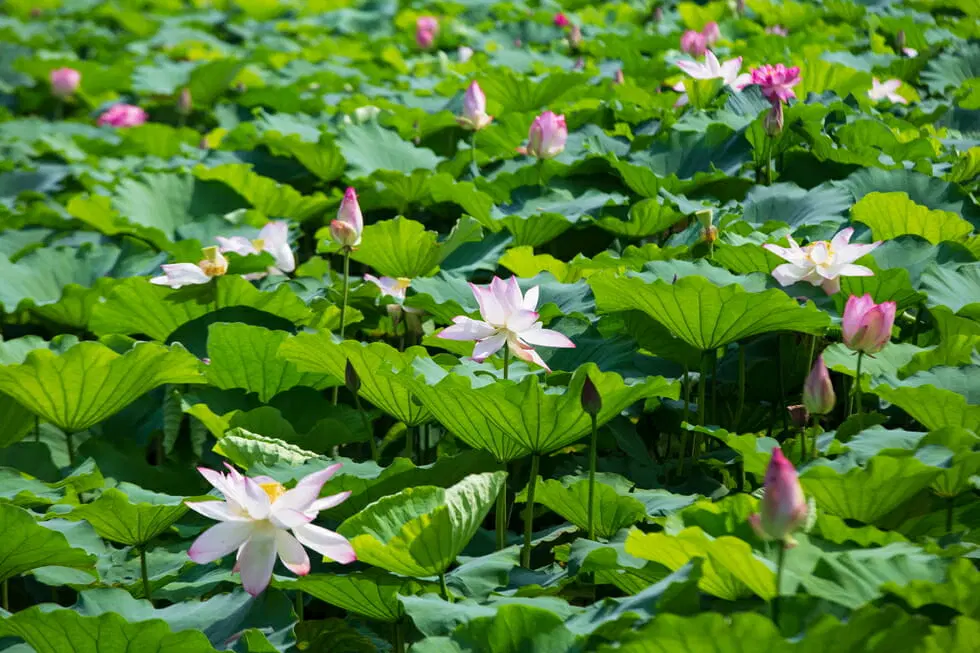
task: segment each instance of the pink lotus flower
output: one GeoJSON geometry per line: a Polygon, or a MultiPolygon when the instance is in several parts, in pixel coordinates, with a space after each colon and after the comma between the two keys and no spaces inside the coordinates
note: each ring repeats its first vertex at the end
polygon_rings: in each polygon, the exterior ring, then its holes
{"type": "Polygon", "coordinates": [[[774,278],[784,287],[804,280],[814,286],[822,286],[828,295],[836,293],[840,290],[839,276],[874,276],[872,269],[852,263],[879,246],[881,241],[867,245],[861,244],[848,244],[853,232],[853,228],[846,228],[840,232],[830,241],[817,241],[802,248],[788,235],[790,247],[786,248],[772,244],[766,244],[762,247],[789,262],[775,268],[772,273],[774,278]]]}
{"type": "Polygon", "coordinates": [[[454,318],[454,324],[437,335],[442,338],[461,341],[477,341],[472,358],[479,363],[506,345],[515,356],[528,362],[533,362],[551,372],[549,368],[533,348],[535,346],[574,348],[574,343],[560,332],[542,328],[536,310],[540,288],[536,286],[523,295],[514,276],[504,281],[495,276],[489,286],[470,285],[477,300],[484,322],[461,316],[454,318]]]}
{"type": "MultiPolygon", "coordinates": [[[[256,254],[265,251],[271,253],[276,263],[268,268],[267,274],[289,274],[295,270],[295,260],[293,252],[289,244],[288,237],[289,225],[284,221],[274,221],[266,224],[260,231],[257,239],[251,241],[242,236],[226,237],[217,236],[221,252],[233,252],[241,256],[256,254]]],[[[256,273],[249,275],[244,275],[248,278],[262,278],[266,273],[256,273]]]]}
{"type": "Polygon", "coordinates": [[[766,28],[765,31],[766,34],[775,35],[783,37],[788,37],[788,30],[784,27],[780,25],[774,25],[766,28]]]}
{"type": "Polygon", "coordinates": [[[145,123],[148,117],[146,113],[142,108],[132,105],[122,103],[114,105],[104,112],[99,118],[97,124],[101,126],[107,125],[118,128],[139,126],[145,123]]]}
{"type": "Polygon", "coordinates": [[[842,318],[842,337],[845,345],[853,351],[874,354],[882,350],[890,340],[896,313],[896,302],[890,300],[876,305],[869,293],[859,297],[853,295],[848,298],[842,318]]]}
{"type": "Polygon", "coordinates": [[[348,187],[339,208],[337,218],[330,223],[330,231],[332,239],[343,247],[352,249],[360,245],[363,228],[363,219],[354,187],[348,187]]]}
{"type": "Polygon", "coordinates": [[[188,263],[166,264],[162,265],[163,275],[150,279],[151,284],[164,285],[174,289],[178,289],[187,285],[197,285],[209,283],[213,278],[224,275],[228,268],[228,261],[221,253],[218,247],[208,247],[203,249],[204,258],[197,264],[188,263]]]}
{"type": "Polygon", "coordinates": [[[337,506],[349,497],[349,491],[319,499],[322,486],[342,465],[336,464],[302,478],[292,490],[268,477],[247,478],[228,464],[228,475],[205,468],[197,468],[207,481],[222,493],[224,501],[187,502],[189,508],[220,523],[210,528],[198,537],[188,551],[189,558],[200,564],[206,564],[237,551],[235,570],[240,572],[244,589],[254,597],[266,589],[271,579],[277,556],[289,570],[301,576],[310,572],[310,562],[305,546],[336,562],[347,564],[357,559],[353,548],[344,537],[311,523],[321,511],[337,506]]]}
{"type": "Polygon", "coordinates": [[[403,305],[406,298],[406,292],[411,283],[410,279],[402,277],[398,278],[384,277],[379,278],[369,274],[364,274],[364,279],[373,284],[381,291],[382,295],[390,297],[397,303],[388,305],[389,313],[394,313],[403,310],[407,313],[418,314],[422,313],[421,309],[411,307],[407,307],[403,305]]]}
{"type": "Polygon", "coordinates": [[[570,22],[566,15],[560,12],[555,15],[553,21],[555,26],[560,28],[564,28],[568,26],[570,22]]]}
{"type": "Polygon", "coordinates": [[[807,522],[808,507],[794,466],[784,455],[780,448],[776,447],[772,452],[772,456],[766,472],[764,484],[764,494],[760,506],[760,512],[749,516],[749,523],[760,538],[767,541],[776,540],[782,541],[785,548],[791,548],[797,544],[791,535],[807,522]]]}
{"type": "Polygon", "coordinates": [[[72,95],[78,88],[80,84],[81,75],[79,71],[71,68],[64,67],[50,71],[50,82],[53,95],[63,100],[72,95]]]}
{"type": "Polygon", "coordinates": [[[680,47],[682,51],[697,58],[703,56],[708,49],[708,44],[707,39],[702,33],[692,30],[687,30],[682,35],[680,41],[680,47]]]}
{"type": "Polygon", "coordinates": [[[894,103],[901,104],[907,104],[908,100],[901,95],[897,93],[897,89],[901,86],[902,82],[898,79],[893,79],[882,83],[877,78],[873,78],[873,87],[868,92],[868,97],[875,102],[879,102],[886,99],[894,103]]]}
{"type": "Polygon", "coordinates": [[[709,47],[715,44],[720,39],[721,35],[719,25],[715,21],[707,22],[701,31],[702,36],[705,38],[706,42],[709,47]]]}
{"type": "Polygon", "coordinates": [[[751,71],[751,83],[759,85],[764,96],[771,102],[786,102],[790,99],[796,97],[792,87],[798,84],[801,80],[799,67],[792,67],[788,68],[781,64],[771,65],[767,64],[751,71]]]}
{"type": "Polygon", "coordinates": [[[550,111],[545,111],[534,119],[529,131],[529,141],[526,147],[518,148],[519,152],[542,159],[550,159],[561,153],[564,149],[568,134],[564,115],[557,115],[550,111]]]}
{"type": "Polygon", "coordinates": [[[836,402],[836,395],[827,368],[821,354],[817,359],[805,381],[802,394],[803,404],[810,415],[824,415],[832,411],[836,402]]]}
{"type": "Polygon", "coordinates": [[[478,83],[474,80],[468,87],[464,95],[463,108],[463,112],[461,116],[457,117],[457,122],[467,130],[478,131],[486,127],[492,122],[493,118],[486,113],[486,97],[478,83]]]}
{"type": "Polygon", "coordinates": [[[427,50],[432,48],[439,32],[439,22],[435,17],[429,16],[420,16],[416,22],[416,43],[420,49],[427,50]]]}

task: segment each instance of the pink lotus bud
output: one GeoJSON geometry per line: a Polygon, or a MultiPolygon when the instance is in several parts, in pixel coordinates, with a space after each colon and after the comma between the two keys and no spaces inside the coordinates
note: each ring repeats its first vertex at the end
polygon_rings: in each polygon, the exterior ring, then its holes
{"type": "Polygon", "coordinates": [[[460,125],[468,130],[474,131],[478,131],[486,127],[492,122],[493,118],[486,113],[486,97],[478,83],[474,80],[466,90],[463,103],[463,114],[456,119],[460,125]]]}
{"type": "Polygon", "coordinates": [[[542,159],[550,159],[561,153],[564,149],[568,134],[564,115],[557,115],[550,111],[545,111],[534,119],[529,131],[529,140],[526,150],[526,154],[542,159]]]}
{"type": "Polygon", "coordinates": [[[743,15],[746,9],[746,5],[745,0],[736,0],[736,5],[735,10],[738,15],[743,15]]]}
{"type": "Polygon", "coordinates": [[[802,394],[803,404],[809,414],[818,415],[825,415],[832,411],[836,402],[836,395],[827,368],[821,354],[817,359],[805,381],[802,394]]]}
{"type": "Polygon", "coordinates": [[[189,88],[185,87],[178,96],[177,105],[177,109],[178,113],[185,116],[190,114],[192,110],[192,96],[189,88]]]}
{"type": "Polygon", "coordinates": [[[617,85],[621,85],[625,83],[625,78],[624,73],[622,69],[618,69],[614,74],[613,83],[617,85]]]}
{"type": "Polygon", "coordinates": [[[582,389],[580,398],[583,411],[590,416],[594,416],[598,415],[602,408],[602,399],[590,377],[586,376],[582,389]]]}
{"type": "Polygon", "coordinates": [[[764,487],[764,495],[760,504],[760,512],[749,517],[749,521],[758,536],[765,540],[781,540],[787,549],[797,545],[791,534],[805,524],[809,510],[795,469],[792,464],[784,455],[780,448],[775,447],[765,476],[764,487]]]}
{"type": "Polygon", "coordinates": [[[560,12],[555,15],[553,21],[555,26],[560,28],[564,28],[568,26],[570,22],[566,15],[560,12]]]}
{"type": "Polygon", "coordinates": [[[437,18],[430,16],[422,16],[417,19],[416,24],[416,42],[420,49],[427,50],[432,48],[434,44],[439,31],[439,24],[437,18]]]}
{"type": "Polygon", "coordinates": [[[65,67],[50,71],[50,82],[53,95],[61,99],[65,99],[73,94],[79,86],[81,77],[80,71],[70,68],[65,67]]]}
{"type": "Polygon", "coordinates": [[[703,57],[708,48],[707,40],[704,35],[699,32],[692,30],[688,30],[681,35],[680,46],[681,50],[697,58],[703,57]]]}
{"type": "Polygon", "coordinates": [[[578,50],[581,46],[583,42],[583,38],[581,28],[577,25],[573,25],[569,33],[568,39],[569,45],[573,50],[578,50]]]}
{"type": "Polygon", "coordinates": [[[774,138],[782,133],[784,125],[784,117],[783,104],[780,102],[775,102],[767,113],[764,119],[764,128],[769,137],[774,138]]]}
{"type": "Polygon", "coordinates": [[[896,50],[901,51],[906,48],[906,34],[904,30],[900,30],[896,33],[895,40],[895,44],[896,50]]]}
{"type": "Polygon", "coordinates": [[[842,319],[842,335],[845,345],[854,351],[872,354],[879,352],[890,340],[896,312],[896,303],[892,301],[875,304],[870,294],[866,294],[861,297],[849,296],[842,319]]]}
{"type": "Polygon", "coordinates": [[[116,128],[139,126],[146,122],[147,118],[146,112],[141,108],[133,105],[123,104],[116,104],[111,107],[102,114],[97,121],[100,126],[108,125],[116,128]]]}
{"type": "Polygon", "coordinates": [[[337,218],[330,223],[330,231],[332,239],[343,247],[352,249],[360,244],[363,227],[363,219],[354,187],[348,187],[338,210],[337,218]]]}
{"type": "Polygon", "coordinates": [[[712,21],[707,23],[701,31],[702,36],[704,37],[708,46],[712,45],[720,39],[721,35],[720,29],[717,22],[712,21]]]}

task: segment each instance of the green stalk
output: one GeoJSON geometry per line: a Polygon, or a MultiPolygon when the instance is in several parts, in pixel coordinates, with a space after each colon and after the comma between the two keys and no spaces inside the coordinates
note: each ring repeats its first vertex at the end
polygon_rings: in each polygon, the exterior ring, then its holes
{"type": "Polygon", "coordinates": [[[67,451],[69,462],[69,466],[72,467],[74,466],[74,457],[73,436],[72,432],[68,431],[65,433],[66,437],[66,443],[67,451]]]}
{"type": "MultiPolygon", "coordinates": [[[[507,507],[506,482],[501,487],[497,497],[495,518],[496,528],[496,550],[502,550],[506,545],[507,515],[507,507]]],[[[506,463],[501,463],[502,468],[506,471],[506,463]]]]}
{"type": "MultiPolygon", "coordinates": [[[[698,390],[699,395],[698,404],[698,426],[705,426],[706,418],[706,406],[707,402],[706,395],[707,386],[708,358],[706,353],[702,353],[701,359],[699,385],[698,390]]],[[[700,453],[700,434],[696,433],[694,437],[694,446],[692,450],[692,465],[696,465],[698,457],[700,453]]]]}
{"type": "Polygon", "coordinates": [[[718,424],[719,420],[717,410],[718,382],[717,376],[718,366],[718,353],[717,349],[712,349],[712,364],[711,409],[711,420],[714,424],[718,424]]]}
{"type": "Polygon", "coordinates": [[[375,439],[371,423],[362,407],[358,394],[354,392],[354,398],[355,406],[361,417],[369,436],[369,444],[372,460],[376,462],[379,460],[379,452],[377,443],[375,439]]]}
{"type": "Polygon", "coordinates": [[[595,478],[597,463],[597,415],[591,415],[591,420],[592,428],[590,450],[589,482],[588,505],[588,539],[595,541],[595,536],[594,514],[595,506],[595,478]]]}
{"type": "Polygon", "coordinates": [[[34,434],[34,438],[35,442],[40,442],[40,423],[39,416],[35,415],[34,434]]]}
{"type": "Polygon", "coordinates": [[[393,645],[394,653],[405,653],[405,645],[404,619],[401,619],[394,624],[394,641],[393,645]]]}
{"type": "Polygon", "coordinates": [[[858,424],[859,430],[863,430],[862,394],[862,387],[861,383],[862,367],[864,352],[858,352],[858,357],[856,369],[855,386],[855,400],[856,402],[855,411],[858,418],[858,424]]]}
{"type": "MultiPolygon", "coordinates": [[[[683,398],[684,403],[683,416],[683,422],[689,422],[688,418],[690,394],[690,386],[691,384],[689,367],[686,363],[684,367],[683,398]]],[[[681,440],[679,452],[679,465],[678,474],[681,479],[683,476],[688,442],[690,435],[686,428],[681,435],[681,440]]]]}
{"type": "Polygon", "coordinates": [[[776,594],[773,600],[772,607],[772,618],[778,630],[779,626],[780,608],[782,584],[783,573],[785,564],[785,558],[787,549],[784,543],[780,541],[778,550],[777,565],[776,588],[776,594]]]}
{"type": "Polygon", "coordinates": [[[151,589],[147,566],[145,546],[141,546],[139,549],[141,573],[144,596],[146,600],[151,601],[151,589]]]}
{"type": "Polygon", "coordinates": [[[783,431],[788,431],[788,416],[785,407],[785,384],[783,367],[784,361],[782,346],[783,339],[781,335],[777,335],[776,339],[777,343],[777,365],[778,399],[777,410],[782,419],[783,431]]]}
{"type": "Polygon", "coordinates": [[[474,170],[474,176],[479,173],[479,169],[477,165],[477,155],[476,144],[477,132],[475,129],[472,134],[471,141],[471,164],[474,170]]]}
{"type": "Polygon", "coordinates": [[[539,472],[540,460],[540,455],[534,452],[531,457],[531,466],[524,520],[524,543],[521,555],[521,563],[523,567],[530,569],[531,543],[533,532],[533,522],[534,502],[536,486],[536,480],[539,472]]]}
{"type": "Polygon", "coordinates": [[[509,368],[509,364],[510,354],[509,345],[505,344],[504,346],[503,359],[503,379],[508,381],[509,368]]]}
{"type": "Polygon", "coordinates": [[[2,607],[5,611],[9,612],[10,603],[9,602],[9,579],[5,579],[2,584],[2,607]]]}
{"type": "Polygon", "coordinates": [[[449,602],[452,602],[452,599],[448,589],[445,572],[441,572],[439,575],[440,587],[440,593],[443,599],[449,602]]]}
{"type": "Polygon", "coordinates": [[[946,501],[946,530],[948,535],[952,533],[953,528],[954,524],[954,497],[949,497],[946,501]]]}
{"type": "Polygon", "coordinates": [[[411,461],[414,456],[414,431],[412,427],[406,425],[404,456],[411,461]]]}
{"type": "Polygon", "coordinates": [[[297,590],[295,598],[295,611],[297,615],[298,621],[301,622],[304,620],[304,608],[303,591],[297,590]]]}
{"type": "Polygon", "coordinates": [[[541,188],[545,188],[546,187],[543,170],[545,161],[544,159],[539,159],[537,165],[538,179],[538,183],[541,188]]]}
{"type": "Polygon", "coordinates": [[[737,406],[733,425],[735,432],[739,432],[738,430],[743,410],[745,395],[746,367],[746,362],[745,347],[744,343],[739,343],[738,348],[738,391],[737,406]]]}
{"type": "MultiPolygon", "coordinates": [[[[340,340],[344,341],[345,325],[345,320],[348,301],[349,281],[349,266],[351,249],[349,247],[344,249],[343,256],[343,271],[342,302],[340,316],[340,325],[339,332],[340,340]]],[[[332,399],[332,404],[337,406],[339,390],[339,386],[335,386],[332,399]]]]}
{"type": "Polygon", "coordinates": [[[800,461],[801,465],[807,461],[807,421],[809,420],[804,420],[804,424],[801,428],[801,456],[800,461]]]}

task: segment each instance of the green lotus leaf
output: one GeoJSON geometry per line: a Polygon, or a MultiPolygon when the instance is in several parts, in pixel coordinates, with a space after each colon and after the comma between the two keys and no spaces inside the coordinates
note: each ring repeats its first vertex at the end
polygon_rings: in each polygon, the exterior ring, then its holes
{"type": "Polygon", "coordinates": [[[335,141],[348,164],[350,178],[366,177],[379,170],[387,170],[406,173],[410,173],[417,169],[434,170],[443,157],[438,156],[430,149],[417,147],[410,142],[401,139],[397,133],[383,128],[376,123],[347,127],[335,141]]]}
{"type": "MultiPolygon", "coordinates": [[[[905,385],[897,387],[892,383],[872,383],[872,391],[882,399],[896,405],[930,430],[940,429],[946,427],[960,427],[974,431],[980,430],[980,406],[969,402],[960,389],[946,389],[934,386],[928,382],[932,379],[922,371],[905,380],[913,382],[922,381],[923,385],[905,385]]],[[[936,368],[940,369],[958,369],[956,368],[936,368]]]]}
{"type": "Polygon", "coordinates": [[[28,302],[36,307],[49,306],[62,300],[66,286],[72,285],[90,287],[100,278],[109,273],[119,257],[119,251],[116,247],[45,248],[29,253],[14,263],[0,254],[0,278],[5,279],[0,289],[0,306],[7,312],[14,312],[23,303],[28,302]]]}
{"type": "Polygon", "coordinates": [[[782,291],[774,289],[761,292],[747,292],[737,285],[719,287],[707,280],[695,276],[680,278],[673,284],[658,280],[650,284],[639,278],[615,277],[608,273],[599,273],[587,279],[596,297],[597,308],[601,312],[640,310],[670,330],[675,337],[702,351],[708,351],[754,335],[783,330],[820,335],[829,324],[829,317],[810,303],[802,306],[782,291]]]}
{"type": "Polygon", "coordinates": [[[333,384],[334,378],[326,374],[300,373],[295,364],[278,356],[280,345],[290,337],[287,333],[239,323],[218,323],[210,326],[208,341],[208,356],[211,361],[207,368],[207,377],[211,384],[221,389],[239,388],[256,393],[260,401],[266,402],[279,393],[296,386],[308,386],[319,390],[333,384]]]}
{"type": "Polygon", "coordinates": [[[504,472],[470,475],[449,489],[430,486],[409,487],[394,495],[380,499],[340,525],[337,532],[350,540],[360,560],[395,573],[415,577],[429,577],[444,573],[474,535],[495,501],[506,477],[504,472]]]}
{"type": "Polygon", "coordinates": [[[347,574],[313,574],[290,581],[278,581],[275,586],[285,589],[297,589],[329,604],[358,614],[370,619],[391,623],[397,622],[406,613],[398,597],[415,595],[424,590],[438,590],[438,585],[392,575],[379,569],[371,569],[366,571],[347,574]]]}
{"type": "Polygon", "coordinates": [[[77,506],[62,517],[72,520],[84,520],[91,524],[102,538],[121,544],[141,547],[165,532],[189,510],[184,503],[185,498],[155,493],[124,482],[116,488],[108,488],[95,501],[77,506]]]}
{"type": "Polygon", "coordinates": [[[582,73],[551,73],[538,79],[516,75],[505,69],[497,69],[491,73],[479,77],[479,82],[488,98],[493,98],[490,109],[499,113],[512,112],[524,113],[536,111],[553,103],[559,98],[576,86],[586,82],[587,78],[582,73]]]}
{"type": "Polygon", "coordinates": [[[972,263],[956,266],[933,263],[921,274],[921,288],[928,294],[927,303],[928,307],[944,306],[961,316],[980,321],[980,263],[972,263]]]}
{"type": "Polygon", "coordinates": [[[301,448],[278,439],[252,433],[242,428],[235,428],[223,434],[213,450],[244,469],[250,469],[258,465],[273,466],[283,464],[292,466],[301,464],[317,457],[316,453],[301,448]]]}
{"type": "Polygon", "coordinates": [[[143,334],[155,340],[165,341],[181,326],[216,310],[232,307],[248,307],[295,324],[305,324],[313,317],[310,309],[285,285],[271,292],[264,292],[257,289],[248,281],[236,276],[227,276],[219,279],[217,286],[218,292],[216,305],[212,286],[194,286],[173,290],[163,286],[157,286],[142,278],[125,279],[115,286],[105,301],[94,308],[89,328],[98,335],[114,333],[129,334],[143,334]]]}
{"type": "Polygon", "coordinates": [[[4,535],[0,542],[0,581],[5,582],[9,579],[38,568],[49,566],[58,566],[84,570],[93,570],[96,562],[95,558],[82,549],[72,547],[63,534],[39,525],[28,511],[8,503],[0,503],[0,526],[4,535]]]}
{"type": "Polygon", "coordinates": [[[479,651],[490,653],[520,653],[524,651],[534,651],[538,653],[569,653],[576,650],[576,643],[582,638],[569,630],[560,616],[548,609],[531,605],[512,604],[501,605],[493,616],[479,616],[468,621],[455,630],[451,637],[431,637],[412,647],[413,653],[465,653],[479,651]]]}
{"type": "Polygon", "coordinates": [[[926,605],[939,605],[946,606],[964,615],[975,619],[980,617],[980,598],[974,589],[980,581],[980,574],[972,563],[965,559],[956,559],[947,567],[945,580],[939,581],[913,579],[906,582],[888,582],[881,588],[884,592],[898,596],[913,608],[918,609],[926,605]]]}
{"type": "Polygon", "coordinates": [[[168,383],[199,383],[203,381],[199,361],[180,346],[167,347],[154,343],[139,343],[122,355],[97,342],[81,342],[59,355],[44,349],[36,350],[28,354],[25,363],[0,367],[0,392],[6,393],[46,421],[65,431],[74,432],[86,429],[113,415],[152,389],[168,383]]]}
{"type": "MultiPolygon", "coordinates": [[[[595,488],[595,527],[596,535],[603,538],[609,538],[616,534],[619,530],[644,519],[646,515],[646,506],[640,501],[630,496],[621,495],[613,487],[597,481],[595,488]]],[[[584,531],[588,527],[589,480],[581,480],[567,486],[555,479],[542,480],[539,478],[535,493],[535,502],[545,506],[584,531]]],[[[526,502],[526,492],[522,492],[514,501],[526,502]]]]}
{"type": "Polygon", "coordinates": [[[438,234],[426,230],[422,224],[402,217],[365,226],[361,245],[353,253],[351,258],[376,270],[378,275],[412,278],[433,275],[438,269],[439,264],[463,244],[482,239],[482,231],[475,220],[465,217],[458,222],[446,240],[438,243],[438,234]]]}
{"type": "Polygon", "coordinates": [[[899,192],[885,193],[872,192],[866,195],[852,207],[852,220],[863,223],[871,229],[875,240],[885,240],[908,234],[919,236],[934,245],[947,240],[954,241],[962,241],[974,231],[972,224],[950,211],[931,210],[912,201],[906,193],[899,192]]]}
{"type": "Polygon", "coordinates": [[[367,344],[354,341],[337,342],[329,332],[300,334],[285,341],[278,352],[281,357],[294,364],[299,371],[317,374],[327,374],[337,379],[344,379],[346,365],[349,360],[361,380],[360,395],[382,410],[410,426],[416,426],[430,420],[430,412],[414,400],[410,392],[390,377],[378,372],[390,368],[397,371],[410,365],[413,360],[427,354],[423,348],[410,348],[403,353],[386,344],[378,342],[367,344]]]}
{"type": "Polygon", "coordinates": [[[282,184],[253,172],[249,164],[226,164],[209,168],[201,166],[194,169],[194,175],[200,180],[222,182],[244,198],[257,210],[264,215],[291,219],[301,221],[322,214],[331,203],[330,199],[321,193],[316,193],[310,196],[303,196],[291,186],[282,184]]]}
{"type": "Polygon", "coordinates": [[[446,372],[433,363],[420,359],[397,377],[446,428],[473,447],[487,451],[502,461],[518,458],[530,452],[545,454],[571,444],[591,431],[591,420],[581,407],[581,390],[587,376],[591,378],[603,402],[596,421],[601,425],[619,415],[625,408],[641,399],[654,396],[678,398],[679,386],[660,377],[649,377],[643,382],[628,384],[617,374],[600,372],[591,362],[578,368],[564,391],[543,387],[537,377],[529,375],[519,383],[475,377],[469,378],[446,372]]]}
{"type": "Polygon", "coordinates": [[[872,458],[864,468],[854,468],[845,473],[841,473],[828,466],[819,465],[811,466],[802,474],[800,479],[806,494],[816,500],[818,510],[825,511],[842,518],[855,520],[868,524],[876,524],[933,482],[940,473],[939,469],[925,464],[914,458],[897,458],[881,455],[872,458]]]}
{"type": "MultiPolygon", "coordinates": [[[[66,477],[53,482],[46,482],[9,467],[0,468],[0,501],[9,502],[22,507],[51,505],[56,503],[71,504],[78,503],[82,493],[101,488],[106,481],[92,459],[88,459],[77,467],[66,477]]],[[[45,445],[33,442],[35,450],[45,445]]]]}

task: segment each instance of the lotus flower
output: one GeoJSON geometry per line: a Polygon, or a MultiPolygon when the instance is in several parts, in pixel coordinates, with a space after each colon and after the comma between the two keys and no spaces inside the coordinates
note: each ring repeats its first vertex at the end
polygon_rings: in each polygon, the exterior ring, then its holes
{"type": "Polygon", "coordinates": [[[379,278],[369,274],[365,274],[364,279],[373,284],[381,291],[382,295],[390,297],[397,302],[388,306],[389,313],[394,313],[403,310],[407,313],[417,314],[422,313],[422,310],[416,308],[403,306],[406,296],[406,292],[410,285],[411,280],[403,277],[399,278],[383,277],[379,278]]]}
{"type": "Polygon", "coordinates": [[[774,138],[782,133],[784,125],[784,116],[783,105],[780,101],[773,104],[770,109],[766,114],[763,123],[764,128],[767,134],[770,138],[774,138]]]}
{"type": "Polygon", "coordinates": [[[751,82],[751,76],[747,74],[739,74],[742,62],[742,56],[720,63],[713,51],[707,51],[704,63],[686,60],[679,60],[674,63],[685,72],[695,79],[722,79],[725,84],[736,91],[740,91],[751,82]]]}
{"type": "Polygon", "coordinates": [[[791,548],[797,544],[791,535],[807,522],[808,507],[795,469],[792,464],[784,455],[780,448],[776,447],[773,451],[766,473],[764,483],[764,494],[760,506],[760,512],[749,517],[749,523],[760,538],[768,541],[781,540],[786,548],[791,548]]]}
{"type": "Polygon", "coordinates": [[[798,84],[801,80],[799,67],[792,67],[788,68],[782,64],[771,65],[767,64],[752,70],[751,75],[751,83],[759,85],[764,96],[771,102],[786,102],[790,99],[796,97],[792,87],[798,84]]]}
{"type": "Polygon", "coordinates": [[[553,21],[555,26],[561,28],[567,27],[571,23],[567,17],[564,13],[560,12],[554,15],[553,21]]]}
{"type": "Polygon", "coordinates": [[[542,159],[550,159],[561,153],[564,149],[568,134],[564,115],[557,115],[550,111],[545,111],[534,119],[529,131],[529,141],[526,147],[518,148],[519,152],[542,159]]]}
{"type": "Polygon", "coordinates": [[[360,244],[363,227],[363,219],[354,187],[348,187],[338,210],[337,218],[330,223],[330,231],[332,239],[343,247],[352,249],[360,244]]]}
{"type": "Polygon", "coordinates": [[[492,122],[493,117],[486,114],[486,97],[478,83],[474,80],[468,87],[464,95],[463,108],[463,112],[461,116],[457,117],[457,122],[467,130],[478,131],[486,127],[492,122]]]}
{"type": "Polygon", "coordinates": [[[783,287],[804,280],[814,286],[822,286],[827,294],[834,294],[840,290],[839,276],[873,276],[873,271],[866,267],[854,264],[853,262],[878,247],[881,241],[867,245],[861,244],[848,244],[853,232],[853,228],[847,228],[838,233],[831,241],[817,241],[802,248],[788,235],[790,247],[784,248],[770,243],[762,246],[788,262],[775,268],[771,274],[783,287]]]}
{"type": "Polygon", "coordinates": [[[55,69],[50,72],[50,82],[53,95],[63,100],[74,94],[80,84],[81,75],[79,71],[71,68],[64,67],[55,69]]]}
{"type": "Polygon", "coordinates": [[[467,46],[459,46],[457,52],[458,59],[460,63],[464,63],[470,60],[474,53],[473,49],[467,46]]]}
{"type": "Polygon", "coordinates": [[[244,589],[254,597],[266,589],[271,579],[277,555],[288,569],[298,575],[307,575],[310,570],[310,562],[305,546],[336,562],[347,564],[357,559],[353,548],[344,537],[311,523],[319,512],[341,504],[351,493],[344,492],[319,499],[322,486],[342,465],[336,464],[302,478],[293,489],[287,490],[283,485],[268,477],[247,478],[229,465],[228,475],[205,468],[198,469],[208,482],[222,493],[224,501],[187,502],[189,508],[220,523],[210,528],[198,537],[188,551],[189,558],[200,564],[206,564],[237,551],[235,570],[240,572],[244,589]]]}
{"type": "Polygon", "coordinates": [[[703,56],[708,49],[708,44],[707,39],[702,33],[692,30],[687,30],[682,35],[680,41],[680,47],[682,51],[697,58],[703,56]]]}
{"type": "Polygon", "coordinates": [[[416,42],[420,49],[427,50],[432,48],[434,44],[439,31],[439,22],[435,17],[429,16],[420,16],[416,22],[416,42]]]}
{"type": "Polygon", "coordinates": [[[463,316],[454,317],[454,324],[438,334],[441,338],[463,341],[477,341],[472,358],[479,363],[506,345],[513,354],[523,360],[534,363],[551,372],[532,346],[568,348],[576,347],[572,341],[559,332],[543,328],[536,310],[540,288],[536,286],[523,295],[514,276],[506,280],[495,277],[489,286],[470,285],[478,303],[484,322],[463,316]]]}
{"type": "MultiPolygon", "coordinates": [[[[257,254],[264,251],[268,252],[275,258],[275,264],[268,269],[268,274],[289,274],[295,270],[295,258],[288,240],[289,225],[284,221],[274,221],[266,224],[260,231],[257,239],[251,241],[242,236],[226,237],[217,237],[221,252],[233,252],[242,256],[257,254]]],[[[261,278],[266,273],[257,273],[250,275],[244,275],[248,278],[261,278]]]]}
{"type": "Polygon", "coordinates": [[[836,395],[827,368],[821,355],[819,355],[804,383],[802,398],[807,412],[813,415],[824,415],[832,411],[836,402],[836,395]]]}
{"type": "Polygon", "coordinates": [[[104,112],[98,119],[97,124],[101,126],[107,125],[118,128],[125,127],[132,127],[144,124],[147,120],[147,114],[142,108],[132,105],[122,103],[114,105],[104,112]]]}
{"type": "Polygon", "coordinates": [[[859,297],[853,295],[848,298],[842,319],[842,337],[846,346],[854,351],[872,354],[879,352],[890,340],[896,312],[896,302],[890,300],[876,305],[869,293],[859,297]]]}
{"type": "Polygon", "coordinates": [[[908,100],[896,92],[902,83],[900,79],[892,79],[882,83],[877,78],[873,78],[873,87],[868,92],[868,97],[875,102],[879,102],[886,99],[894,103],[901,104],[907,104],[908,100]]]}
{"type": "Polygon", "coordinates": [[[720,39],[721,35],[720,29],[718,23],[714,21],[707,22],[701,31],[702,35],[705,39],[709,47],[715,44],[720,39]]]}
{"type": "Polygon", "coordinates": [[[150,282],[156,285],[164,285],[174,289],[178,289],[187,285],[197,285],[209,283],[213,278],[224,275],[228,268],[228,261],[221,253],[218,247],[208,247],[203,249],[204,257],[198,264],[187,263],[165,264],[161,266],[164,275],[152,278],[150,282]]]}
{"type": "Polygon", "coordinates": [[[765,31],[766,34],[775,35],[783,37],[788,37],[788,30],[784,27],[780,25],[774,25],[766,28],[765,31]]]}

